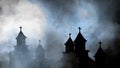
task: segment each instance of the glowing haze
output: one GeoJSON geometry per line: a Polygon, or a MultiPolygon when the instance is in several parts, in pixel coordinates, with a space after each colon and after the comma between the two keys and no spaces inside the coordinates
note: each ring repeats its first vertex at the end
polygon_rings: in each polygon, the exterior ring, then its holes
{"type": "MultiPolygon", "coordinates": [[[[96,45],[99,45],[97,44],[100,40],[105,41],[107,41],[103,43],[107,44],[111,41],[113,41],[109,39],[113,39],[116,31],[116,25],[113,25],[112,21],[110,19],[112,18],[107,18],[102,17],[102,11],[100,11],[99,7],[92,1],[94,0],[65,0],[67,1],[61,0],[16,0],[7,0],[9,1],[4,0],[0,0],[0,53],[2,54],[10,51],[13,50],[13,46],[15,46],[16,42],[15,38],[19,32],[19,27],[21,26],[24,28],[22,29],[27,38],[27,45],[29,45],[29,47],[35,47],[38,45],[38,41],[39,39],[42,40],[42,46],[46,49],[47,55],[45,56],[51,60],[58,60],[62,55],[63,50],[64,52],[64,43],[66,42],[69,33],[72,33],[72,36],[73,40],[74,40],[78,32],[78,27],[81,27],[81,32],[83,35],[87,40],[87,49],[91,50],[90,55],[92,57],[96,51],[97,47],[96,45]],[[108,22],[110,23],[106,25],[106,22],[108,22]]],[[[103,46],[105,49],[109,46],[103,46]]],[[[103,13],[105,11],[104,9],[103,13]]]]}
{"type": "MultiPolygon", "coordinates": [[[[46,24],[46,15],[43,9],[44,8],[39,7],[35,4],[33,4],[30,2],[26,0],[22,0],[20,1],[16,4],[10,3],[8,2],[9,5],[7,6],[8,5],[3,5],[2,9],[4,9],[1,13],[1,17],[0,15],[1,19],[0,21],[1,26],[1,30],[0,37],[1,37],[0,42],[3,43],[1,42],[6,42],[12,40],[10,41],[14,43],[15,46],[15,41],[16,43],[15,39],[19,32],[19,27],[21,26],[23,27],[23,31],[28,38],[27,40],[29,40],[28,42],[29,44],[32,40],[34,42],[31,42],[37,45],[38,44],[37,41],[38,40],[42,38],[44,36],[43,31],[45,30],[46,24]],[[10,9],[8,8],[13,7],[10,9]]],[[[1,3],[3,2],[3,4],[7,4],[5,3],[4,2],[4,1],[1,1],[1,3]]],[[[7,44],[12,45],[14,44],[10,44],[9,43],[7,44]]]]}

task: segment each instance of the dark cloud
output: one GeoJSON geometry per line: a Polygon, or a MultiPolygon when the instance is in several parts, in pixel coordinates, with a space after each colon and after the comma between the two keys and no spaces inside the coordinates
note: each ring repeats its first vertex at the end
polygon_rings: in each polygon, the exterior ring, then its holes
{"type": "MultiPolygon", "coordinates": [[[[95,32],[101,31],[102,33],[106,32],[105,33],[104,37],[105,36],[111,37],[114,33],[114,37],[112,38],[104,38],[101,40],[105,42],[102,43],[105,43],[103,47],[105,47],[106,50],[111,49],[111,51],[115,51],[113,52],[109,52],[110,54],[112,53],[113,55],[117,53],[118,55],[120,51],[119,50],[119,46],[120,42],[119,44],[120,39],[119,35],[120,33],[119,29],[120,25],[119,26],[120,20],[119,21],[120,15],[120,10],[119,5],[120,7],[120,1],[118,0],[40,0],[49,10],[51,14],[52,18],[54,18],[55,22],[52,24],[56,24],[61,27],[66,24],[66,23],[70,25],[70,26],[79,23],[75,20],[81,19],[77,17],[77,15],[76,11],[78,11],[78,8],[76,6],[76,2],[80,3],[84,1],[85,2],[93,4],[96,8],[97,9],[98,19],[99,24],[96,30],[92,33],[96,35],[90,37],[96,39],[97,39],[96,36],[97,33],[95,32]],[[67,22],[64,21],[68,20],[67,21],[67,22]],[[112,32],[111,33],[111,34],[108,33],[112,32]],[[70,23],[75,23],[73,24],[70,23]]],[[[91,48],[94,48],[95,49],[93,45],[91,48]]],[[[94,44],[96,45],[95,43],[91,43],[94,45],[94,44]]],[[[98,42],[97,40],[96,42],[98,42]]],[[[107,50],[106,52],[108,52],[107,50]]]]}
{"type": "MultiPolygon", "coordinates": [[[[119,24],[120,13],[119,4],[120,6],[120,1],[118,0],[35,0],[41,2],[48,11],[50,13],[49,18],[54,20],[51,22],[50,20],[51,25],[52,23],[54,27],[59,27],[64,28],[63,26],[69,25],[70,26],[75,25],[79,23],[78,20],[81,20],[78,16],[77,12],[78,10],[77,4],[78,5],[81,7],[81,3],[84,2],[93,4],[97,10],[98,18],[98,26],[94,31],[92,34],[93,35],[94,33],[94,36],[91,36],[91,39],[94,38],[94,40],[98,39],[97,36],[97,31],[99,34],[99,31],[105,34],[103,35],[106,36],[111,37],[114,33],[114,37],[112,38],[106,38],[100,39],[104,41],[103,43],[105,43],[105,47],[106,47],[105,49],[110,47],[112,49],[114,47],[118,47],[118,41],[117,43],[115,42],[120,40],[119,39],[118,37],[120,32],[119,30],[119,26],[118,22],[119,24]],[[108,33],[113,32],[110,34],[108,33]],[[112,40],[109,40],[110,39],[112,40]]],[[[94,46],[93,46],[90,48],[94,48],[94,46]]],[[[53,34],[55,33],[53,32],[52,32],[53,34]]],[[[48,36],[50,35],[48,34],[47,34],[48,36]]],[[[75,28],[77,28],[76,26],[75,28]]],[[[96,42],[98,42],[97,40],[96,42]]],[[[94,43],[92,44],[94,45],[94,43]]],[[[115,50],[114,48],[113,50],[115,50]]]]}
{"type": "Polygon", "coordinates": [[[75,6],[76,1],[74,0],[41,0],[39,1],[43,3],[42,4],[47,8],[47,11],[48,9],[50,13],[50,17],[54,18],[54,22],[53,20],[55,26],[56,24],[57,28],[59,25],[63,25],[62,26],[66,23],[72,24],[70,23],[77,23],[74,21],[78,19],[76,14],[77,8],[75,7],[76,5],[75,6]],[[69,20],[71,21],[68,21],[69,20]]]}

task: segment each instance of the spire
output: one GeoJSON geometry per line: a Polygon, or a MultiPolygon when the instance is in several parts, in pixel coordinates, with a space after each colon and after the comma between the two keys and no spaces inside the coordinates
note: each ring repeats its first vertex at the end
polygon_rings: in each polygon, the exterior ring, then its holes
{"type": "Polygon", "coordinates": [[[101,47],[102,42],[100,40],[99,44],[101,47]]]}
{"type": "Polygon", "coordinates": [[[68,53],[75,51],[74,50],[74,44],[72,39],[71,38],[71,33],[69,33],[69,38],[65,44],[65,52],[68,53]]]}
{"type": "Polygon", "coordinates": [[[22,27],[20,25],[19,29],[20,27],[20,31],[17,37],[16,36],[17,41],[17,45],[21,45],[22,43],[22,45],[26,43],[25,42],[26,37],[23,33],[22,31],[22,27]]]}
{"type": "Polygon", "coordinates": [[[68,45],[72,43],[73,45],[73,42],[71,38],[71,33],[69,33],[69,38],[65,44],[66,45],[68,45]]]}
{"type": "Polygon", "coordinates": [[[101,44],[102,46],[102,42],[101,41],[97,43],[99,43],[99,48],[102,49],[101,44]]]}
{"type": "Polygon", "coordinates": [[[41,45],[41,40],[39,40],[39,45],[41,45]]]}
{"type": "Polygon", "coordinates": [[[36,52],[41,53],[44,51],[44,50],[41,44],[41,40],[39,40],[39,44],[36,50],[36,52]]]}
{"type": "Polygon", "coordinates": [[[101,40],[99,43],[99,47],[97,53],[96,51],[95,57],[105,56],[105,53],[101,46],[102,44],[101,40]]]}
{"type": "Polygon", "coordinates": [[[16,38],[16,39],[23,38],[25,39],[27,37],[23,34],[22,29],[22,27],[20,25],[20,31],[17,37],[16,38]]]}
{"type": "Polygon", "coordinates": [[[75,43],[82,42],[86,42],[86,40],[82,35],[80,31],[81,29],[79,26],[78,30],[79,28],[79,32],[75,40],[74,41],[75,43]]]}
{"type": "Polygon", "coordinates": [[[35,52],[36,56],[36,60],[39,61],[40,60],[44,60],[44,53],[45,55],[44,49],[41,44],[41,40],[38,40],[39,44],[37,47],[35,52]]]}
{"type": "Polygon", "coordinates": [[[102,42],[100,40],[99,45],[99,47],[94,57],[95,57],[95,61],[96,65],[95,63],[96,68],[106,68],[104,67],[106,64],[106,60],[107,56],[105,52],[104,51],[101,46],[102,42]]]}

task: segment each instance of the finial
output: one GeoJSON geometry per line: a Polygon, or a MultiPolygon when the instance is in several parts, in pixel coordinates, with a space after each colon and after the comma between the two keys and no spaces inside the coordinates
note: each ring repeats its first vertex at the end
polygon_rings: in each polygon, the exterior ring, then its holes
{"type": "Polygon", "coordinates": [[[79,27],[78,28],[80,33],[81,28],[79,27]]]}
{"type": "Polygon", "coordinates": [[[41,40],[39,40],[39,46],[41,44],[41,40]]]}
{"type": "Polygon", "coordinates": [[[100,40],[99,44],[101,47],[102,42],[100,40]]]}
{"type": "Polygon", "coordinates": [[[22,27],[20,25],[20,31],[22,31],[22,27]]]}
{"type": "Polygon", "coordinates": [[[71,33],[69,33],[69,37],[71,37],[71,33]]]}

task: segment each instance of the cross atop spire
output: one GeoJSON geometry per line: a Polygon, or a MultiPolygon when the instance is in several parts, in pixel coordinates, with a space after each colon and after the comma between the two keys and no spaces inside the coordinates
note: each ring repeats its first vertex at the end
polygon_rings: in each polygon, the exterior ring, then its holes
{"type": "Polygon", "coordinates": [[[101,47],[102,42],[100,40],[99,44],[101,47]]]}
{"type": "Polygon", "coordinates": [[[41,44],[41,40],[39,40],[39,46],[41,44]]]}
{"type": "Polygon", "coordinates": [[[22,31],[22,27],[20,25],[20,31],[22,31]]]}
{"type": "Polygon", "coordinates": [[[78,28],[80,33],[81,28],[79,27],[78,28]]]}
{"type": "Polygon", "coordinates": [[[71,33],[69,33],[69,37],[71,37],[71,33]]]}
{"type": "Polygon", "coordinates": [[[101,59],[99,61],[101,62],[102,59],[103,61],[106,56],[105,52],[104,51],[101,46],[102,42],[100,40],[99,45],[99,47],[94,57],[96,58],[94,59],[101,59]]]}

